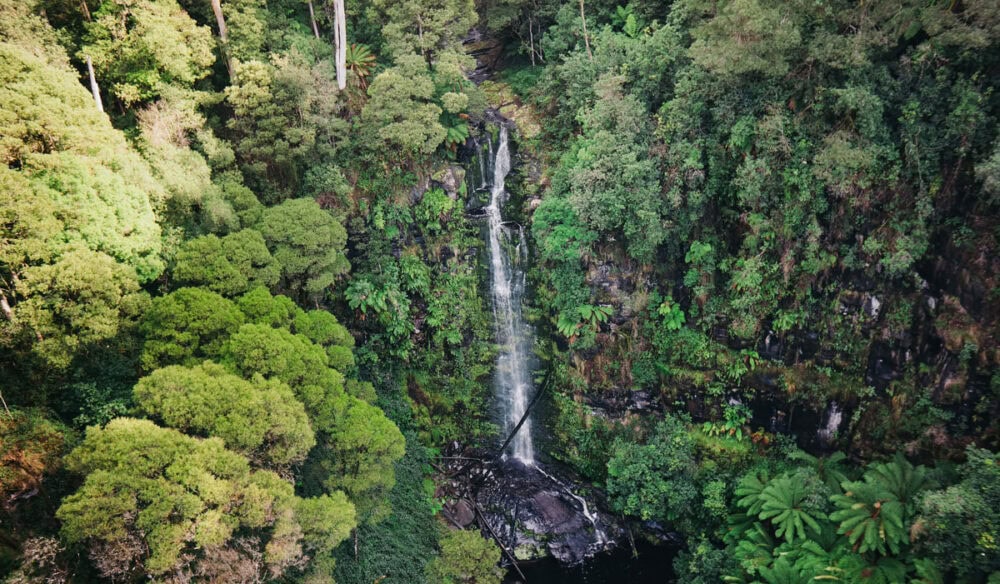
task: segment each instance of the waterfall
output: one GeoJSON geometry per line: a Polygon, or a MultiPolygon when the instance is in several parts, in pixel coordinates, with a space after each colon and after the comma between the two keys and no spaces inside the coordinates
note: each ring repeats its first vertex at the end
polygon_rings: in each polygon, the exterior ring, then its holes
{"type": "MultiPolygon", "coordinates": [[[[496,338],[499,347],[494,384],[503,405],[506,430],[511,432],[526,410],[532,389],[530,358],[533,341],[532,332],[523,319],[521,305],[525,287],[525,274],[520,265],[520,257],[512,257],[508,250],[513,230],[505,227],[500,208],[506,201],[505,180],[511,165],[508,143],[508,129],[501,124],[498,143],[493,158],[493,175],[490,204],[485,209],[488,220],[491,284],[496,338]]],[[[509,446],[512,456],[531,467],[535,461],[530,417],[522,426],[509,446]]],[[[515,254],[526,254],[523,228],[517,227],[515,254]]]]}
{"type": "MultiPolygon", "coordinates": [[[[494,470],[484,474],[475,496],[484,511],[483,518],[511,549],[539,550],[545,548],[562,563],[574,564],[614,546],[621,532],[594,503],[576,492],[574,481],[560,478],[559,468],[550,468],[550,475],[535,458],[531,417],[526,417],[518,432],[514,435],[494,470]]],[[[477,148],[479,155],[487,161],[481,165],[484,187],[489,186],[490,201],[483,211],[487,223],[490,266],[490,288],[498,353],[493,383],[499,414],[507,437],[520,422],[536,392],[531,381],[536,359],[533,352],[534,332],[523,318],[522,306],[526,288],[525,266],[529,257],[524,227],[503,219],[502,209],[508,198],[505,181],[511,168],[508,127],[500,120],[498,137],[477,148]]]]}
{"type": "Polygon", "coordinates": [[[834,401],[830,403],[827,415],[826,425],[818,430],[817,435],[822,444],[827,445],[832,442],[842,422],[842,413],[838,403],[834,401]]]}

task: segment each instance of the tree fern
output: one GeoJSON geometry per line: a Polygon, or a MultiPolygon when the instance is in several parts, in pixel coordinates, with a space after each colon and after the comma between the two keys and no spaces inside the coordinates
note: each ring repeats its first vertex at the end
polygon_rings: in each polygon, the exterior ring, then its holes
{"type": "Polygon", "coordinates": [[[746,535],[752,529],[758,524],[756,515],[750,515],[743,513],[731,513],[728,518],[728,525],[727,530],[724,536],[724,540],[727,544],[734,545],[738,544],[746,535]]]}
{"type": "Polygon", "coordinates": [[[610,307],[589,305],[582,305],[578,307],[579,314],[584,321],[596,330],[601,323],[607,322],[613,311],[610,307]]]}
{"type": "Polygon", "coordinates": [[[558,320],[556,326],[558,331],[563,335],[572,341],[576,337],[578,330],[582,325],[578,318],[572,312],[566,311],[559,314],[558,320]]]}
{"type": "Polygon", "coordinates": [[[761,568],[761,575],[767,584],[809,584],[812,580],[811,576],[802,574],[799,570],[794,567],[785,556],[779,556],[770,568],[761,568]]]}
{"type": "Polygon", "coordinates": [[[362,89],[367,89],[367,79],[376,66],[376,57],[366,45],[354,43],[346,47],[345,56],[345,64],[346,68],[355,74],[362,89]]]}
{"type": "Polygon", "coordinates": [[[770,530],[766,528],[758,521],[752,521],[752,524],[737,536],[729,539],[733,556],[738,562],[740,569],[739,574],[730,574],[723,577],[723,581],[728,582],[742,583],[759,574],[761,569],[772,564],[774,557],[775,542],[770,530]]]}
{"type": "Polygon", "coordinates": [[[906,533],[903,522],[904,506],[894,495],[882,486],[867,482],[844,483],[845,494],[835,495],[830,498],[839,509],[829,516],[834,521],[839,522],[838,533],[844,534],[857,552],[864,553],[873,550],[885,555],[888,550],[895,554],[899,553],[901,545],[906,541],[906,533]]]}
{"type": "Polygon", "coordinates": [[[917,504],[916,495],[922,491],[933,486],[925,467],[921,465],[916,467],[909,463],[901,453],[897,453],[893,461],[886,463],[876,463],[869,466],[864,477],[865,481],[880,485],[894,496],[897,500],[903,504],[908,515],[913,512],[917,504]]]}
{"type": "Polygon", "coordinates": [[[791,543],[797,539],[807,540],[806,526],[813,532],[818,533],[821,529],[817,520],[826,518],[820,513],[806,509],[804,504],[809,493],[805,486],[802,482],[785,475],[771,480],[760,495],[762,503],[759,518],[763,520],[770,520],[776,529],[776,535],[791,543]]]}
{"type": "Polygon", "coordinates": [[[841,452],[835,452],[827,457],[817,457],[800,450],[795,450],[788,455],[788,458],[802,462],[816,472],[817,476],[829,487],[831,491],[836,492],[840,490],[840,486],[843,482],[848,481],[848,477],[844,473],[840,464],[847,458],[845,454],[841,452]]]}
{"type": "Polygon", "coordinates": [[[830,515],[832,520],[840,522],[838,532],[844,534],[858,552],[877,551],[884,555],[888,550],[896,555],[907,542],[907,524],[916,504],[916,496],[932,484],[923,466],[914,467],[899,453],[892,462],[871,464],[866,471],[863,481],[843,483],[845,494],[834,495],[831,499],[839,509],[830,515]]]}
{"type": "Polygon", "coordinates": [[[454,149],[459,145],[464,143],[468,138],[470,134],[468,125],[464,120],[457,119],[455,120],[449,120],[449,124],[445,125],[446,133],[445,143],[450,149],[454,149]]]}
{"type": "Polygon", "coordinates": [[[844,537],[836,533],[836,527],[828,522],[821,522],[822,530],[809,540],[798,544],[784,544],[777,549],[776,553],[787,554],[788,558],[801,573],[817,577],[822,577],[830,573],[831,567],[836,566],[842,557],[849,551],[844,537]]]}
{"type": "Polygon", "coordinates": [[[763,503],[761,496],[767,485],[769,478],[766,471],[760,471],[760,473],[752,472],[745,475],[740,481],[734,491],[735,496],[740,498],[736,501],[737,505],[745,509],[748,516],[757,516],[762,509],[763,503]]]}
{"type": "Polygon", "coordinates": [[[839,581],[863,584],[901,584],[905,582],[907,569],[904,563],[894,558],[883,557],[871,562],[867,561],[864,557],[856,554],[848,554],[840,563],[839,581]]]}
{"type": "Polygon", "coordinates": [[[927,558],[914,559],[914,567],[917,575],[909,580],[910,584],[945,584],[944,578],[934,561],[927,558]]]}
{"type": "Polygon", "coordinates": [[[737,544],[734,554],[739,561],[742,568],[750,574],[758,573],[761,568],[770,564],[773,559],[773,551],[775,547],[775,542],[769,530],[756,521],[753,526],[737,544]]]}

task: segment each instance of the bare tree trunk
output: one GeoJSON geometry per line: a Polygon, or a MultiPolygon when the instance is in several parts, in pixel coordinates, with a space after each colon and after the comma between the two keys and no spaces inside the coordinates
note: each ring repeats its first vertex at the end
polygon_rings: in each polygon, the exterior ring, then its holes
{"type": "Polygon", "coordinates": [[[339,90],[344,90],[346,86],[346,47],[347,43],[346,28],[345,0],[334,0],[335,10],[335,27],[336,71],[338,86],[339,90]]]}
{"type": "Polygon", "coordinates": [[[311,0],[309,0],[308,5],[311,25],[316,39],[320,39],[320,35],[315,17],[314,9],[313,4],[311,0]]]}
{"type": "Polygon", "coordinates": [[[11,307],[7,298],[3,292],[0,292],[0,310],[9,322],[13,320],[13,312],[11,307]]]}
{"type": "Polygon", "coordinates": [[[211,0],[211,5],[216,18],[219,31],[219,36],[223,43],[228,42],[228,31],[221,5],[221,0],[211,0]]]}
{"type": "Polygon", "coordinates": [[[102,100],[91,57],[87,54],[86,58],[86,62],[89,76],[90,86],[98,111],[103,113],[104,109],[102,100]]]}
{"type": "Polygon", "coordinates": [[[82,12],[87,22],[91,22],[92,20],[91,14],[87,5],[86,0],[81,0],[81,6],[82,12]]]}
{"type": "Polygon", "coordinates": [[[533,36],[533,21],[530,15],[528,20],[529,28],[529,50],[531,61],[531,65],[534,66],[536,65],[535,58],[535,52],[533,36]]]}
{"type": "Polygon", "coordinates": [[[590,45],[586,22],[584,7],[584,0],[579,0],[580,12],[581,16],[583,33],[585,44],[586,50],[590,61],[593,61],[593,56],[590,45]]]}
{"type": "Polygon", "coordinates": [[[229,56],[228,45],[228,30],[222,8],[222,0],[211,0],[211,5],[217,21],[220,43],[220,47],[224,61],[231,77],[233,72],[232,63],[229,56]]]}

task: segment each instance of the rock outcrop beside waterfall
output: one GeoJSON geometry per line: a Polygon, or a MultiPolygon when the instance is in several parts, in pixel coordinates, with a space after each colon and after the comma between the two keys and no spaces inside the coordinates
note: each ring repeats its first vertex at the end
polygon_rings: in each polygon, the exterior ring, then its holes
{"type": "MultiPolygon", "coordinates": [[[[525,465],[516,459],[478,461],[473,456],[459,459],[441,470],[451,471],[451,478],[440,481],[437,496],[445,500],[444,516],[456,526],[466,527],[477,525],[486,537],[495,537],[508,553],[521,562],[551,557],[566,565],[578,564],[619,544],[624,538],[624,527],[611,515],[601,510],[598,493],[588,492],[583,496],[575,492],[576,486],[534,466],[525,465]]],[[[504,563],[510,563],[510,557],[505,554],[504,563]]]]}
{"type": "Polygon", "coordinates": [[[482,510],[483,521],[487,522],[518,560],[530,560],[550,556],[565,564],[571,565],[579,563],[614,546],[623,533],[612,517],[602,512],[589,509],[583,498],[573,494],[569,488],[546,475],[537,468],[525,466],[516,461],[507,461],[485,468],[475,500],[482,510]]]}

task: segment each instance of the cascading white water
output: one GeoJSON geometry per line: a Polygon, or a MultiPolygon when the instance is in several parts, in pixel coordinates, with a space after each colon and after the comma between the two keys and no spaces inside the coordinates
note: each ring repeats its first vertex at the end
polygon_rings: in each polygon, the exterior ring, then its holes
{"type": "MultiPolygon", "coordinates": [[[[494,379],[495,389],[502,412],[506,436],[514,429],[524,415],[534,391],[532,379],[534,337],[532,328],[523,320],[522,303],[526,288],[525,265],[528,253],[524,230],[520,225],[505,223],[500,211],[508,197],[504,183],[511,167],[507,127],[501,124],[496,147],[490,139],[486,151],[480,150],[480,158],[488,154],[484,176],[492,175],[490,203],[485,208],[488,226],[491,280],[490,285],[493,303],[495,334],[499,348],[494,379]]],[[[582,558],[606,550],[613,542],[604,530],[602,517],[585,498],[575,493],[572,481],[564,481],[545,471],[535,459],[530,415],[515,435],[503,456],[505,460],[510,457],[524,464],[519,475],[526,478],[534,473],[548,481],[534,483],[535,493],[545,493],[547,497],[556,497],[567,504],[566,509],[574,508],[592,527],[582,558]]],[[[527,510],[526,521],[539,518],[536,509],[533,514],[530,495],[522,507],[527,510]]],[[[516,517],[522,505],[515,505],[513,511],[516,517]]]]}
{"type": "Polygon", "coordinates": [[[828,410],[826,425],[818,430],[817,434],[819,439],[822,444],[827,445],[832,442],[842,422],[842,413],[838,403],[834,401],[830,403],[828,410]]]}
{"type": "MultiPolygon", "coordinates": [[[[526,410],[532,387],[530,364],[530,353],[533,342],[533,333],[523,319],[521,305],[525,287],[525,274],[505,247],[513,233],[504,224],[500,209],[507,199],[505,181],[511,165],[508,143],[508,129],[501,124],[498,143],[493,158],[493,177],[490,202],[485,211],[488,221],[491,268],[491,287],[496,337],[500,349],[496,367],[495,386],[504,406],[504,414],[507,432],[512,431],[526,410]]],[[[514,437],[509,448],[513,456],[527,465],[535,465],[530,417],[514,437]]],[[[523,229],[518,228],[515,254],[525,254],[523,229]]]]}

